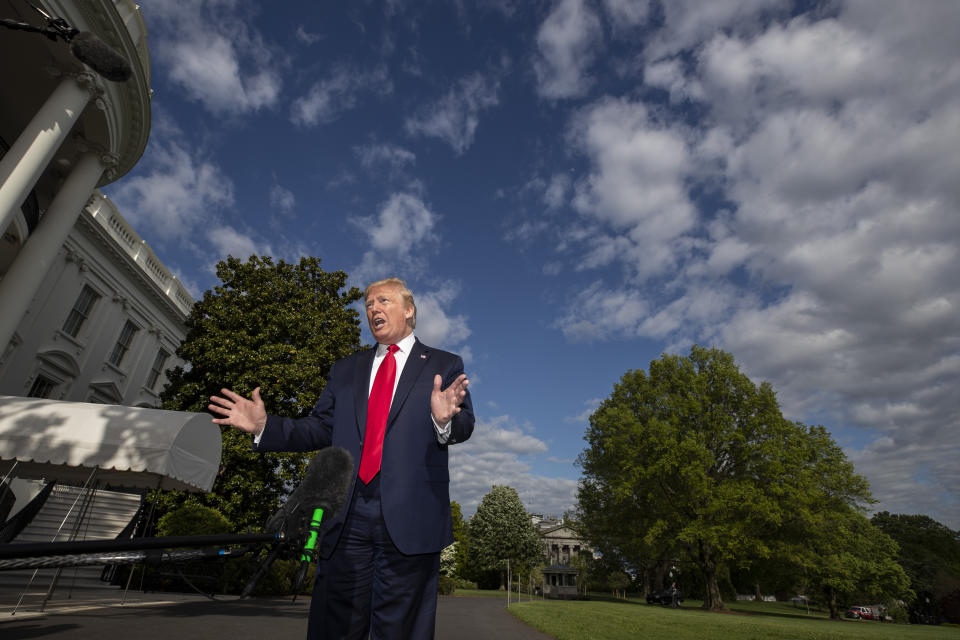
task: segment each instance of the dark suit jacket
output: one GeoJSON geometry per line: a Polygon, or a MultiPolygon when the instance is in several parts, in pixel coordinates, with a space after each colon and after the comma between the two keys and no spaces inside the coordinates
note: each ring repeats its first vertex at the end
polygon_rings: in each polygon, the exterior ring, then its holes
{"type": "MultiPolygon", "coordinates": [[[[428,347],[416,340],[406,361],[392,402],[385,433],[380,481],[383,517],[388,531],[397,548],[404,554],[437,553],[453,541],[450,516],[448,446],[468,439],[473,431],[474,417],[469,392],[451,425],[451,434],[447,444],[439,445],[430,412],[430,399],[435,374],[441,375],[444,389],[463,372],[463,361],[458,355],[428,347]]],[[[352,454],[355,466],[359,466],[366,421],[369,382],[376,348],[362,351],[336,362],[331,368],[325,389],[309,416],[297,419],[269,417],[256,451],[310,451],[332,445],[342,447],[352,454]]],[[[321,557],[329,558],[339,537],[351,500],[338,514],[324,514],[325,531],[320,550],[321,557]]],[[[357,479],[355,470],[349,495],[353,496],[357,479]]]]}

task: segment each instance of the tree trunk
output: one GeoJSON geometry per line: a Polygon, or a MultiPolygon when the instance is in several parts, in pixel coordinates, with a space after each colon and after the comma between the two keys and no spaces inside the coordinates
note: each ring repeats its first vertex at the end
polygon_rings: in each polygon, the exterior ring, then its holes
{"type": "Polygon", "coordinates": [[[759,582],[758,580],[755,584],[755,601],[759,602],[763,602],[763,597],[761,591],[759,582]]]}
{"type": "Polygon", "coordinates": [[[834,620],[841,620],[841,616],[838,607],[836,594],[835,590],[831,589],[828,592],[828,604],[830,612],[830,618],[834,620]]]}
{"type": "Polygon", "coordinates": [[[717,576],[718,570],[716,561],[711,552],[710,547],[700,542],[699,554],[700,566],[705,578],[706,586],[706,591],[704,601],[702,608],[706,610],[717,611],[722,611],[726,609],[719,589],[717,576]]]}
{"type": "Polygon", "coordinates": [[[654,583],[654,589],[656,593],[660,593],[664,588],[664,578],[669,564],[669,560],[662,560],[657,563],[655,570],[654,583]]]}

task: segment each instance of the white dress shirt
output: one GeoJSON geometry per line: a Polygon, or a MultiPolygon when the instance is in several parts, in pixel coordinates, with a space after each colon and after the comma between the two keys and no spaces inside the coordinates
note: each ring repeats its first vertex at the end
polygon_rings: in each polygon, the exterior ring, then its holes
{"type": "MultiPolygon", "coordinates": [[[[396,373],[391,398],[391,404],[401,376],[403,368],[416,341],[414,334],[412,332],[396,343],[398,350],[394,354],[396,365],[396,373]]],[[[377,371],[386,355],[388,345],[378,343],[369,378],[368,391],[368,397],[372,389],[377,371]]],[[[433,418],[431,410],[431,417],[437,436],[438,442],[445,444],[450,437],[452,420],[441,426],[433,418]]]]}

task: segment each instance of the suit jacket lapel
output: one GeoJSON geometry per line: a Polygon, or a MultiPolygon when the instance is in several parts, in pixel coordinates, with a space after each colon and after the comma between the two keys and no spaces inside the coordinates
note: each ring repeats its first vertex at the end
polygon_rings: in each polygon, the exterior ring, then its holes
{"type": "Polygon", "coordinates": [[[377,348],[376,344],[374,347],[364,352],[357,358],[357,362],[354,377],[355,406],[358,432],[362,442],[365,433],[365,429],[368,407],[369,386],[372,367],[377,348]]]}
{"type": "Polygon", "coordinates": [[[392,401],[387,423],[387,430],[394,422],[399,412],[424,368],[429,357],[429,351],[417,338],[405,362],[397,388],[392,401]]]}

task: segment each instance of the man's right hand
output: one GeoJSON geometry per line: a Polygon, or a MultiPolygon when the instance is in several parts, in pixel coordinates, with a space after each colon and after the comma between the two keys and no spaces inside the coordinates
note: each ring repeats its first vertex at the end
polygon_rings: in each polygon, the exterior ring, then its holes
{"type": "Polygon", "coordinates": [[[224,417],[212,419],[215,424],[232,426],[255,436],[260,434],[265,427],[267,415],[264,404],[260,396],[260,386],[252,391],[252,401],[245,398],[228,389],[222,389],[221,393],[227,397],[212,396],[209,410],[224,417]]]}

